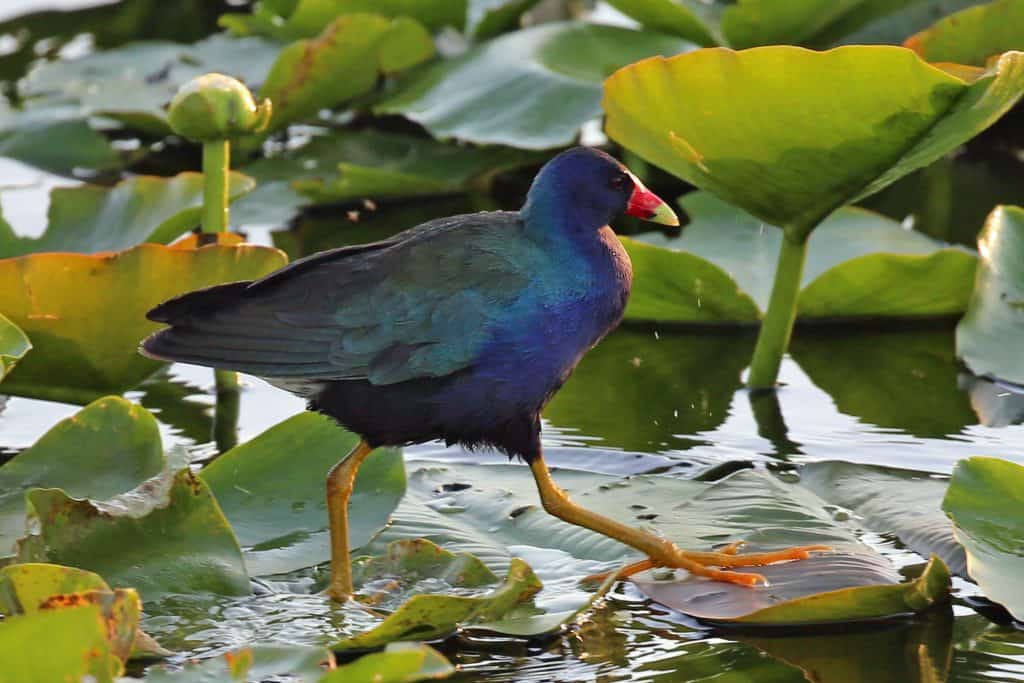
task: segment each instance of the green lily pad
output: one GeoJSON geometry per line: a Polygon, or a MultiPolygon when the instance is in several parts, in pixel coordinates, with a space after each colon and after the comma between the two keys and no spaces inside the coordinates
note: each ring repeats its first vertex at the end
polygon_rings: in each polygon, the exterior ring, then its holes
{"type": "Polygon", "coordinates": [[[931,62],[950,62],[983,66],[990,57],[1012,50],[1024,50],[1024,3],[1019,0],[997,0],[983,5],[968,8],[944,17],[926,30],[915,34],[905,41],[904,45],[931,62]]]}
{"type": "Polygon", "coordinates": [[[819,35],[815,41],[818,47],[826,47],[838,44],[899,44],[909,36],[927,28],[942,17],[972,6],[982,4],[989,0],[865,0],[856,12],[851,12],[836,21],[819,35]]]}
{"type": "MultiPolygon", "coordinates": [[[[797,307],[800,319],[842,319],[931,317],[955,314],[965,310],[977,259],[972,253],[906,229],[891,219],[862,209],[847,207],[834,212],[811,236],[797,307]]],[[[669,238],[657,232],[638,237],[651,247],[642,247],[633,240],[623,240],[634,262],[634,288],[626,319],[696,323],[753,322],[767,309],[776,272],[776,257],[783,239],[782,232],[704,191],[684,195],[680,204],[691,220],[679,237],[669,238]]]]}
{"type": "Polygon", "coordinates": [[[111,592],[92,591],[55,596],[52,602],[38,612],[5,618],[0,633],[0,652],[4,653],[3,681],[77,681],[89,679],[101,683],[111,683],[124,672],[124,661],[128,656],[139,619],[140,605],[138,596],[131,589],[111,592]]]}
{"type": "Polygon", "coordinates": [[[941,509],[941,502],[949,484],[948,479],[929,473],[832,461],[807,464],[800,469],[800,482],[827,502],[840,506],[856,515],[857,521],[869,531],[894,534],[905,546],[925,557],[933,555],[940,557],[953,574],[966,575],[966,562],[963,549],[955,539],[951,523],[941,509]]]}
{"type": "MultiPolygon", "coordinates": [[[[0,314],[0,382],[13,369],[15,365],[32,347],[31,341],[24,332],[5,317],[0,314]]],[[[0,230],[4,229],[0,224],[0,230]]]]}
{"type": "Polygon", "coordinates": [[[520,559],[515,558],[510,562],[508,574],[503,584],[485,596],[477,597],[426,594],[416,595],[403,604],[376,627],[359,635],[344,639],[332,645],[332,650],[352,650],[377,648],[391,642],[413,639],[429,640],[442,638],[452,633],[461,626],[479,622],[492,622],[498,620],[520,603],[526,601],[542,589],[542,585],[527,564],[520,559]]]}
{"type": "Polygon", "coordinates": [[[455,673],[455,669],[443,655],[427,645],[408,643],[392,643],[387,646],[383,652],[368,654],[351,663],[341,666],[330,672],[322,679],[320,683],[415,683],[419,681],[444,679],[455,673]]]}
{"type": "Polygon", "coordinates": [[[6,109],[0,101],[0,156],[15,159],[24,163],[56,173],[70,173],[77,168],[105,171],[119,168],[136,157],[141,156],[141,152],[129,153],[118,151],[103,133],[90,126],[88,118],[80,113],[77,107],[53,107],[25,110],[6,109]]]}
{"type": "Polygon", "coordinates": [[[60,489],[32,489],[27,495],[33,532],[18,542],[17,562],[47,562],[79,567],[99,574],[110,584],[133,585],[148,599],[172,593],[208,592],[231,595],[243,595],[249,593],[249,584],[240,549],[231,529],[206,484],[186,467],[182,469],[172,460],[163,471],[132,490],[101,502],[72,498],[60,489]]]}
{"type": "Polygon", "coordinates": [[[600,82],[614,69],[651,55],[679,53],[693,46],[675,37],[608,26],[570,22],[545,24],[509,33],[470,49],[465,55],[434,64],[376,107],[378,113],[401,114],[427,128],[436,138],[454,138],[482,144],[501,144],[527,149],[546,149],[571,144],[583,123],[600,115],[600,82]]]}
{"type": "MultiPolygon", "coordinates": [[[[64,596],[68,594],[96,591],[107,593],[112,590],[99,575],[76,568],[50,564],[26,563],[4,567],[0,572],[0,613],[9,618],[16,615],[37,613],[52,603],[55,596],[64,596]]],[[[140,629],[136,629],[130,657],[162,657],[172,654],[140,629]]]]}
{"type": "Polygon", "coordinates": [[[1024,620],[1024,598],[1019,589],[1019,579],[1024,560],[1024,526],[1020,512],[1024,507],[1023,491],[1024,467],[998,458],[974,457],[958,462],[942,505],[953,522],[956,536],[967,553],[967,572],[989,599],[1002,605],[1017,619],[1024,620]]]}
{"type": "Polygon", "coordinates": [[[195,248],[184,245],[170,247],[146,244],[125,251],[92,255],[61,253],[41,253],[0,260],[0,311],[27,334],[34,344],[33,353],[26,355],[4,381],[4,393],[86,403],[106,393],[118,393],[131,388],[161,367],[160,363],[138,355],[137,344],[160,326],[145,319],[145,313],[156,305],[180,293],[223,282],[257,278],[282,266],[286,262],[282,251],[253,245],[227,246],[218,244],[195,248]]]}
{"type": "Polygon", "coordinates": [[[975,374],[996,377],[1019,384],[1024,384],[1024,366],[1021,362],[1020,346],[1024,336],[1024,208],[1002,206],[996,208],[989,217],[979,239],[980,262],[974,289],[967,312],[957,327],[957,353],[975,374]]]}
{"type": "Polygon", "coordinates": [[[290,3],[256,2],[250,14],[232,13],[222,15],[218,23],[237,35],[264,35],[280,40],[292,40],[316,36],[339,17],[350,14],[371,13],[390,18],[409,17],[434,32],[448,25],[460,30],[464,27],[467,0],[298,0],[290,3]]]}
{"type": "Polygon", "coordinates": [[[792,230],[794,238],[801,239],[834,209],[876,192],[909,172],[927,165],[987,128],[1024,95],[1024,54],[1008,53],[970,83],[924,62],[906,47],[851,46],[818,53],[784,45],[735,52],[721,48],[701,50],[667,59],[653,58],[619,70],[606,82],[604,103],[609,136],[649,161],[768,222],[792,230]],[[678,97],[672,93],[701,92],[700,98],[678,97]]]}
{"type": "MultiPolygon", "coordinates": [[[[352,449],[359,438],[343,430],[330,418],[309,412],[294,416],[219,457],[202,471],[201,477],[210,487],[245,550],[246,566],[253,575],[279,574],[319,564],[330,558],[324,483],[328,470],[352,449]]],[[[400,450],[379,448],[360,468],[350,503],[353,512],[350,519],[349,536],[351,548],[357,549],[366,543],[385,525],[405,491],[405,471],[400,450]]]]}
{"type": "Polygon", "coordinates": [[[466,587],[477,587],[497,582],[499,578],[477,558],[469,553],[451,553],[424,538],[393,541],[388,545],[386,555],[356,558],[353,562],[353,580],[356,585],[364,587],[368,584],[382,579],[414,582],[427,578],[440,579],[453,586],[466,587]]]}
{"type": "Polygon", "coordinates": [[[160,41],[137,42],[110,50],[93,53],[80,59],[43,62],[18,83],[18,91],[30,109],[75,103],[83,115],[100,115],[114,119],[129,127],[160,136],[169,135],[170,129],[166,120],[166,107],[180,86],[197,76],[210,72],[226,73],[253,87],[262,83],[280,51],[280,44],[257,37],[233,38],[222,35],[215,35],[191,45],[160,41]]]}
{"type": "Polygon", "coordinates": [[[814,384],[830,395],[840,412],[856,417],[867,424],[899,430],[923,438],[939,438],[957,435],[977,420],[968,397],[960,389],[954,346],[948,330],[928,330],[883,330],[853,335],[820,334],[804,331],[796,335],[791,346],[791,355],[814,384]]]}
{"type": "Polygon", "coordinates": [[[324,678],[324,672],[334,666],[334,657],[327,648],[296,645],[261,645],[228,653],[222,656],[187,665],[179,670],[171,671],[160,665],[148,668],[144,680],[150,683],[224,683],[228,681],[255,682],[284,677],[297,683],[316,683],[324,678]]]}
{"type": "MultiPolygon", "coordinates": [[[[136,176],[122,181],[112,187],[84,185],[51,190],[47,230],[38,238],[19,237],[6,225],[0,223],[0,258],[47,251],[90,253],[126,249],[144,242],[167,243],[199,225],[203,196],[203,176],[199,173],[186,172],[170,178],[151,176],[136,176]]],[[[256,187],[253,180],[239,173],[231,173],[229,191],[231,200],[243,195],[256,187]]]]}
{"type": "Polygon", "coordinates": [[[331,23],[315,38],[299,40],[283,49],[267,75],[259,92],[260,98],[270,98],[274,105],[269,129],[274,130],[368,92],[375,86],[381,74],[389,74],[418,64],[434,56],[434,47],[429,34],[416,22],[404,17],[392,19],[370,14],[342,15],[331,23]],[[345,78],[338,78],[339,73],[345,74],[345,78]]]}
{"type": "Polygon", "coordinates": [[[73,497],[103,500],[133,489],[162,470],[164,461],[157,422],[149,412],[119,397],[107,397],[96,401],[54,426],[35,443],[0,468],[0,554],[9,554],[16,539],[24,534],[26,513],[25,492],[36,487],[60,488],[73,497]]]}
{"type": "Polygon", "coordinates": [[[388,198],[451,194],[463,192],[474,186],[486,186],[494,175],[502,171],[541,161],[538,155],[507,148],[478,148],[440,143],[427,138],[373,130],[352,131],[341,129],[318,135],[301,148],[285,150],[281,155],[259,160],[245,167],[244,172],[260,180],[260,185],[254,193],[239,203],[233,215],[244,223],[249,215],[254,220],[265,220],[263,204],[291,204],[292,208],[281,213],[277,222],[283,223],[300,207],[311,204],[336,203],[367,198],[377,200],[388,198]]]}

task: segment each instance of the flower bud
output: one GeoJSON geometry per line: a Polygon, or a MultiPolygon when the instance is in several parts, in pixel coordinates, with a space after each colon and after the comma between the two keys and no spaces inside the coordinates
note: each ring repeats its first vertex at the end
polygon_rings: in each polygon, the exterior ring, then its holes
{"type": "Polygon", "coordinates": [[[206,142],[225,139],[260,132],[267,126],[271,115],[271,102],[267,99],[257,106],[248,88],[238,80],[218,73],[210,73],[193,79],[181,87],[171,102],[168,114],[168,122],[176,134],[197,142],[206,142]]]}

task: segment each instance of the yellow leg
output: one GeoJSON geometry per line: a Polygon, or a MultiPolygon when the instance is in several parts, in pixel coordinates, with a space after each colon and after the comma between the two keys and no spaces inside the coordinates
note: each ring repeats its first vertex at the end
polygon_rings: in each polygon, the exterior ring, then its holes
{"type": "Polygon", "coordinates": [[[348,526],[348,506],[357,471],[364,460],[374,449],[364,441],[360,441],[351,452],[328,472],[326,483],[331,550],[331,578],[327,593],[330,598],[339,602],[347,600],[353,593],[350,557],[348,526]]]}
{"type": "Polygon", "coordinates": [[[572,501],[554,481],[542,457],[538,457],[530,463],[544,509],[563,520],[608,536],[643,552],[648,558],[627,567],[618,575],[622,578],[655,566],[682,568],[693,574],[724,582],[751,585],[764,581],[764,577],[753,573],[725,571],[713,567],[742,567],[763,565],[785,560],[806,559],[811,551],[828,550],[827,546],[806,546],[765,553],[738,554],[739,544],[733,544],[718,552],[693,552],[681,550],[668,540],[654,534],[630,527],[581,507],[572,501]]]}

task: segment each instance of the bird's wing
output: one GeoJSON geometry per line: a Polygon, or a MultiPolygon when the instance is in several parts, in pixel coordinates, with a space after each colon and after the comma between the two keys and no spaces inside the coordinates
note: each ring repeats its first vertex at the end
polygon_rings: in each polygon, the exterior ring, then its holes
{"type": "Polygon", "coordinates": [[[143,342],[143,351],[153,357],[227,368],[267,377],[334,379],[366,379],[376,384],[389,384],[415,378],[443,376],[471,366],[487,337],[489,328],[525,288],[538,253],[521,234],[523,227],[516,213],[496,212],[453,217],[428,223],[383,242],[333,250],[299,260],[261,280],[217,286],[175,298],[150,312],[150,319],[171,325],[143,342]]]}

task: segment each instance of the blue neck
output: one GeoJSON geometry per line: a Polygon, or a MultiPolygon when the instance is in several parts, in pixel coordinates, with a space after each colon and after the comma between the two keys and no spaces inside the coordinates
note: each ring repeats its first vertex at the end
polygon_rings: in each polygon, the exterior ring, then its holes
{"type": "Polygon", "coordinates": [[[550,186],[540,187],[536,182],[528,194],[527,199],[520,212],[530,236],[538,241],[550,243],[586,243],[596,237],[598,230],[609,223],[607,211],[560,196],[559,188],[550,186]]]}

